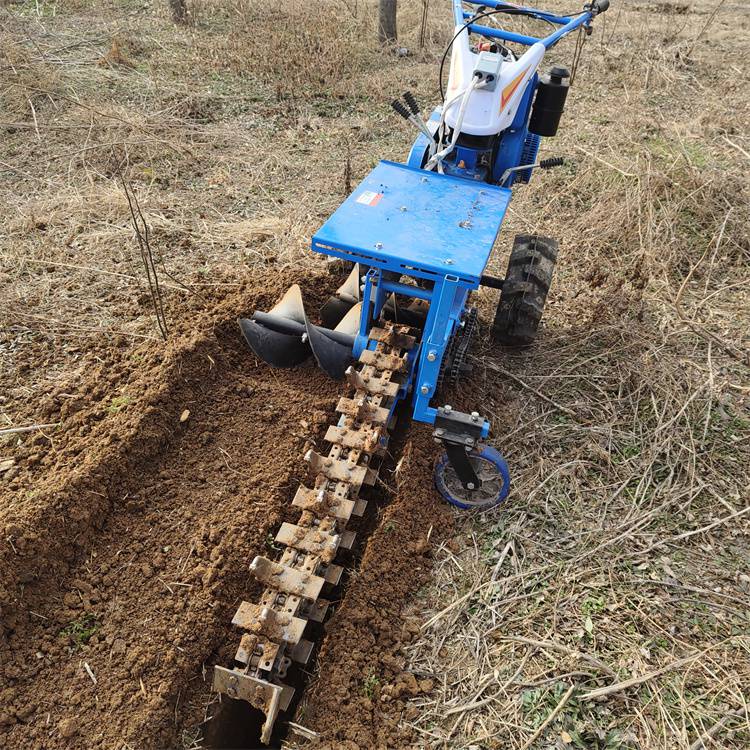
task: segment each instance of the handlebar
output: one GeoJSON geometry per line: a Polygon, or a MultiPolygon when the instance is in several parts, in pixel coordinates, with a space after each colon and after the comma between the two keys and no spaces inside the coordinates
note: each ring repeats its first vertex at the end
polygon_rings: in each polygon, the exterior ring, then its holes
{"type": "Polygon", "coordinates": [[[595,16],[609,9],[610,0],[592,0],[584,6],[581,12],[572,16],[562,16],[551,12],[529,7],[520,6],[501,0],[468,0],[468,4],[492,9],[484,15],[480,12],[470,13],[464,10],[464,0],[453,0],[455,22],[456,26],[465,26],[470,33],[474,33],[487,37],[529,46],[540,43],[549,48],[566,35],[582,26],[587,26],[595,16]],[[560,27],[546,37],[540,38],[483,25],[471,19],[481,20],[489,15],[499,14],[504,12],[513,15],[522,15],[538,19],[560,27]]]}

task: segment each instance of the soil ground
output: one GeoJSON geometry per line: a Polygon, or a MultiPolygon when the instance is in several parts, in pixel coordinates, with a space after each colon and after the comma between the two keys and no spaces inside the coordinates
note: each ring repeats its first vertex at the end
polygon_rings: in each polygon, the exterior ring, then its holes
{"type": "MultiPolygon", "coordinates": [[[[376,47],[372,2],[271,3],[251,0],[189,2],[190,24],[175,27],[162,4],[93,2],[7,2],[0,7],[0,316],[0,428],[35,427],[0,437],[0,745],[10,747],[195,748],[205,746],[206,720],[217,708],[209,690],[212,664],[230,662],[237,641],[229,622],[238,602],[258,592],[246,569],[282,521],[295,519],[288,502],[305,471],[301,458],[331,414],[341,388],[308,364],[295,371],[274,371],[253,359],[240,340],[235,318],[270,306],[291,281],[300,281],[311,312],[339,281],[305,250],[317,226],[379,158],[402,160],[412,135],[387,111],[394,95],[409,87],[425,105],[436,101],[436,69],[450,33],[447,4],[432,2],[421,46],[421,4],[399,4],[404,58],[376,47]],[[135,238],[127,197],[136,198],[149,231],[150,250],[142,251],[135,238]],[[279,59],[298,62],[279,75],[279,59]]],[[[524,356],[508,353],[487,340],[496,293],[478,292],[481,325],[473,376],[445,398],[468,411],[481,405],[514,472],[513,494],[504,508],[474,517],[452,513],[431,490],[434,447],[426,430],[413,425],[400,437],[392,471],[385,472],[369,541],[351,562],[346,593],[326,627],[317,663],[295,718],[331,747],[545,747],[742,748],[748,743],[748,432],[748,108],[737,51],[747,51],[748,8],[728,3],[638,3],[622,0],[598,24],[584,51],[560,136],[544,153],[570,156],[566,166],[517,191],[490,271],[502,276],[512,233],[535,231],[559,237],[563,249],[539,344],[524,356]],[[593,703],[579,694],[636,679],[593,703]]],[[[570,64],[574,40],[552,54],[570,64]]]]}
{"type": "Polygon", "coordinates": [[[186,339],[157,356],[149,344],[135,351],[136,360],[162,359],[156,367],[137,368],[125,379],[123,364],[93,369],[78,382],[77,395],[50,409],[49,419],[62,419],[69,430],[85,434],[61,452],[40,439],[30,453],[16,451],[19,474],[10,480],[2,520],[11,552],[3,562],[5,636],[2,649],[4,681],[2,719],[7,746],[143,746],[168,747],[177,744],[175,718],[198,678],[200,693],[207,688],[201,677],[205,661],[224,657],[234,638],[228,626],[238,601],[257,592],[247,573],[248,560],[264,552],[277,524],[292,515],[288,494],[301,477],[301,456],[327,420],[338,388],[314,367],[302,367],[283,379],[272,377],[248,355],[232,320],[246,305],[266,305],[280,287],[276,274],[263,291],[238,294],[216,306],[213,317],[192,316],[186,339]],[[30,494],[26,470],[43,472],[48,480],[30,494]]]}

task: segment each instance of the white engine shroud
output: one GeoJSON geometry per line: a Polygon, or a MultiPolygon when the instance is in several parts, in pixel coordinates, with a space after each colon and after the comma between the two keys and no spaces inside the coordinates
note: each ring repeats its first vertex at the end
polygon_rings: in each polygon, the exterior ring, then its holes
{"type": "MultiPolygon", "coordinates": [[[[523,56],[515,60],[504,58],[498,53],[494,53],[501,61],[499,78],[493,88],[478,87],[471,93],[460,128],[461,132],[480,136],[497,134],[509,127],[514,118],[527,83],[538,67],[545,53],[545,46],[538,41],[530,47],[523,56]]],[[[450,73],[445,103],[449,108],[445,115],[445,121],[453,129],[456,125],[462,92],[472,84],[479,57],[470,47],[468,29],[464,28],[456,37],[452,49],[450,73]]]]}

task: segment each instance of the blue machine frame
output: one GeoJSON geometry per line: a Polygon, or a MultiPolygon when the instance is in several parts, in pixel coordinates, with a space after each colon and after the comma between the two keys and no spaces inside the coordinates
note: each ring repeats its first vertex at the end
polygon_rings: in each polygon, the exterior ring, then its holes
{"type": "MultiPolygon", "coordinates": [[[[405,165],[382,161],[360,184],[312,238],[312,250],[367,266],[359,331],[355,339],[354,357],[376,342],[368,341],[368,331],[379,317],[389,294],[429,301],[429,307],[420,345],[410,352],[408,376],[399,395],[404,399],[411,391],[414,420],[434,424],[438,410],[429,404],[435,395],[441,364],[448,345],[462,318],[470,292],[478,288],[511,197],[510,188],[516,178],[527,182],[533,169],[509,173],[502,185],[497,184],[507,169],[535,163],[540,137],[528,132],[528,123],[538,78],[535,73],[528,82],[512,125],[502,135],[495,162],[483,181],[475,172],[440,174],[423,169],[429,142],[424,134],[417,137],[405,165]],[[415,285],[400,282],[402,275],[418,281],[415,285]]],[[[573,18],[495,0],[468,3],[453,0],[455,24],[485,37],[528,46],[541,42],[547,49],[568,34],[588,24],[596,13],[588,9],[573,18]],[[465,11],[464,5],[481,5],[494,10],[513,8],[560,27],[547,37],[537,38],[471,22],[477,15],[465,11]]],[[[482,437],[487,437],[490,426],[485,418],[482,425],[482,437]]],[[[434,124],[440,117],[438,108],[429,117],[434,124]]]]}

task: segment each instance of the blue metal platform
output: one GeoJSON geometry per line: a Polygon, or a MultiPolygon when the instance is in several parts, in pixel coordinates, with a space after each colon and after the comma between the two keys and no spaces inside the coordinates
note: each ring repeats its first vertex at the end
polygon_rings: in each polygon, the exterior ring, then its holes
{"type": "Polygon", "coordinates": [[[473,287],[477,286],[486,266],[511,196],[509,189],[417,169],[383,160],[360,184],[312,238],[312,250],[403,274],[426,277],[453,275],[473,287]]]}

